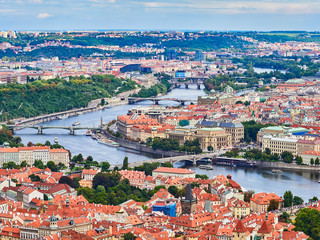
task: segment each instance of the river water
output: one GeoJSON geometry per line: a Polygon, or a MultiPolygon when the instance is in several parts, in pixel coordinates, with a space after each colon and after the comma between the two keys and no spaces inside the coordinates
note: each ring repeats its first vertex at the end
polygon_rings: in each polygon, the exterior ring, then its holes
{"type": "MultiPolygon", "coordinates": [[[[320,197],[320,177],[318,172],[298,171],[285,171],[281,174],[274,174],[269,170],[214,166],[214,170],[204,170],[190,166],[190,168],[200,174],[206,174],[211,177],[221,174],[226,175],[230,174],[234,180],[247,190],[252,189],[256,192],[274,192],[281,196],[287,190],[291,190],[293,194],[302,197],[305,201],[314,196],[320,197]]],[[[74,136],[69,135],[69,130],[51,129],[43,130],[43,135],[37,135],[37,130],[33,129],[23,129],[15,132],[15,134],[21,136],[25,145],[30,141],[34,143],[43,143],[47,140],[52,142],[56,136],[60,144],[71,151],[72,155],[81,153],[85,157],[91,155],[95,161],[107,161],[111,164],[115,164],[122,163],[125,156],[128,156],[129,162],[140,161],[152,158],[158,158],[159,156],[139,152],[121,147],[115,148],[100,144],[85,135],[85,131],[76,131],[74,136]]],[[[138,105],[145,106],[152,104],[150,101],[144,101],[134,105],[126,105],[116,106],[113,108],[71,117],[63,120],[55,120],[50,122],[44,123],[44,125],[59,126],[71,126],[75,121],[79,121],[82,126],[99,126],[102,117],[103,122],[108,122],[114,119],[119,115],[126,114],[129,109],[138,105]]],[[[203,91],[197,90],[195,85],[190,85],[188,90],[183,87],[174,89],[168,94],[161,98],[171,98],[192,99],[196,100],[198,96],[206,94],[203,91]]],[[[176,106],[178,103],[170,101],[160,101],[159,105],[176,106]]]]}

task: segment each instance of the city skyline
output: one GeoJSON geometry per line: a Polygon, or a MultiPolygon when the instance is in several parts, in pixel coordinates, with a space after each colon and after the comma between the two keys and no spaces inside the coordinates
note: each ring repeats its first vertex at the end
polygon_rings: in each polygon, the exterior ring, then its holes
{"type": "Polygon", "coordinates": [[[0,0],[0,12],[1,30],[95,30],[99,29],[136,30],[197,30],[236,31],[264,31],[281,30],[285,31],[294,30],[317,31],[320,11],[320,1],[303,1],[299,0],[289,1],[282,0],[258,1],[254,0],[240,1],[233,0],[229,1],[191,0],[160,1],[102,0],[70,0],[66,1],[40,0],[0,0]]]}

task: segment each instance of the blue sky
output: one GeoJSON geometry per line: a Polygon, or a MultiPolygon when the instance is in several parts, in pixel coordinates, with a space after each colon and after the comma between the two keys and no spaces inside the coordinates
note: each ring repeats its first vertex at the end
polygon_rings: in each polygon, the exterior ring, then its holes
{"type": "Polygon", "coordinates": [[[299,30],[318,31],[320,19],[320,0],[265,0],[261,1],[255,0],[161,0],[0,0],[0,30],[67,30],[100,29],[131,29],[180,30],[253,30],[261,31],[280,30],[299,30]]]}

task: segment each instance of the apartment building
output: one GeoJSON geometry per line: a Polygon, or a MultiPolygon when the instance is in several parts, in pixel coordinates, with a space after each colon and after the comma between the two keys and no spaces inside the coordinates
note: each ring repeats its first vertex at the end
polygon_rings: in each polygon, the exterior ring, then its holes
{"type": "Polygon", "coordinates": [[[296,138],[292,138],[284,137],[286,138],[274,137],[273,137],[269,135],[268,136],[264,136],[262,139],[262,149],[264,152],[266,148],[269,148],[270,149],[272,154],[276,154],[275,153],[280,155],[282,152],[287,151],[291,153],[295,156],[297,155],[297,145],[298,139],[296,138]]]}
{"type": "Polygon", "coordinates": [[[250,200],[250,207],[251,211],[256,212],[266,212],[271,200],[273,199],[278,201],[279,203],[278,209],[280,209],[282,207],[283,203],[283,199],[274,193],[256,193],[250,200]]]}
{"type": "Polygon", "coordinates": [[[6,147],[0,148],[0,166],[2,167],[4,163],[13,162],[19,166],[23,161],[26,161],[28,165],[32,166],[35,160],[41,160],[45,164],[52,160],[56,164],[63,163],[61,164],[68,165],[69,163],[69,152],[64,149],[51,149],[47,146],[35,146],[33,147],[22,147],[14,148],[6,147]]]}

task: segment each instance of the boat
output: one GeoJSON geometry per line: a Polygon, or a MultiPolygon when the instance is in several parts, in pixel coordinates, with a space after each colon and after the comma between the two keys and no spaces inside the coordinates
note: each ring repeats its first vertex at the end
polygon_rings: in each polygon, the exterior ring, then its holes
{"type": "Polygon", "coordinates": [[[92,134],[90,130],[89,129],[86,133],[86,136],[91,136],[91,134],[92,134]]]}
{"type": "Polygon", "coordinates": [[[98,139],[98,143],[99,143],[110,146],[115,147],[119,147],[119,144],[118,143],[108,139],[98,139]]]}
{"type": "Polygon", "coordinates": [[[96,140],[97,138],[97,137],[95,134],[91,134],[92,139],[96,140]]]}
{"type": "Polygon", "coordinates": [[[77,121],[73,123],[72,126],[77,126],[81,124],[81,123],[77,121]]]}
{"type": "Polygon", "coordinates": [[[209,165],[200,165],[199,168],[202,169],[209,170],[213,170],[213,166],[209,165]]]}
{"type": "Polygon", "coordinates": [[[58,143],[58,138],[56,137],[55,136],[54,141],[57,145],[58,143]]]}
{"type": "Polygon", "coordinates": [[[272,173],[280,174],[284,172],[283,171],[279,169],[272,169],[272,173]]]}
{"type": "Polygon", "coordinates": [[[63,120],[68,118],[68,116],[66,115],[61,115],[63,116],[58,116],[57,119],[59,120],[63,120]]]}

